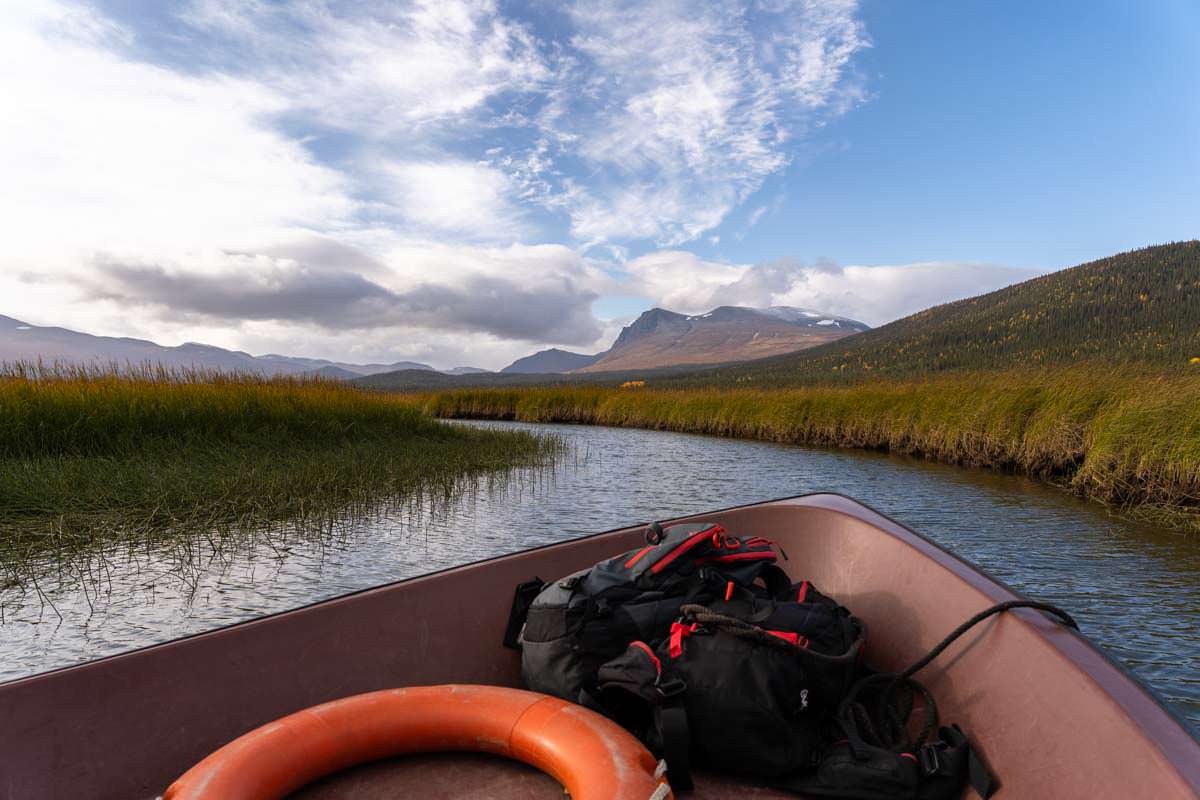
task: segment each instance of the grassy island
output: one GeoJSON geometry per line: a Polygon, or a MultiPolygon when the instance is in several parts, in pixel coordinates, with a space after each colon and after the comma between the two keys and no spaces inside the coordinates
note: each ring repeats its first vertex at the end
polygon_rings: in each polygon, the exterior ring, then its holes
{"type": "Polygon", "coordinates": [[[554,440],[520,433],[486,431],[441,423],[397,398],[320,380],[268,380],[257,377],[152,371],[124,374],[84,370],[52,371],[17,364],[0,371],[0,543],[9,552],[171,531],[195,533],[334,514],[387,499],[419,494],[450,495],[473,476],[544,462],[560,447],[554,440]]]}

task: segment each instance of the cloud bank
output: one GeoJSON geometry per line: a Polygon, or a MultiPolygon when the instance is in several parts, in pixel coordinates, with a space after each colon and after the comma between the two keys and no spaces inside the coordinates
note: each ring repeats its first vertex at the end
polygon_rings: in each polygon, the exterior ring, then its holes
{"type": "MultiPolygon", "coordinates": [[[[268,321],[275,323],[316,325],[332,333],[413,327],[434,331],[475,332],[506,340],[553,341],[576,345],[591,345],[604,330],[589,310],[598,293],[588,287],[596,281],[575,253],[562,247],[522,248],[474,252],[475,262],[485,268],[466,271],[447,282],[423,280],[404,286],[387,286],[337,264],[346,257],[339,247],[333,262],[320,258],[331,249],[325,242],[291,247],[292,259],[252,253],[229,254],[205,270],[168,268],[155,264],[134,264],[98,259],[86,292],[91,300],[110,301],[127,308],[145,308],[162,315],[189,315],[219,322],[268,321]],[[532,274],[502,276],[506,264],[529,270],[532,274]]],[[[409,248],[408,258],[437,259],[436,248],[409,248]]]]}
{"type": "Polygon", "coordinates": [[[700,313],[722,304],[755,306],[786,305],[830,311],[877,326],[938,304],[985,293],[1041,274],[1034,271],[973,262],[934,262],[898,265],[842,266],[827,260],[806,264],[791,258],[751,265],[733,265],[705,261],[686,251],[662,251],[631,260],[623,266],[629,276],[628,285],[643,295],[657,299],[665,306],[684,313],[700,313]]]}

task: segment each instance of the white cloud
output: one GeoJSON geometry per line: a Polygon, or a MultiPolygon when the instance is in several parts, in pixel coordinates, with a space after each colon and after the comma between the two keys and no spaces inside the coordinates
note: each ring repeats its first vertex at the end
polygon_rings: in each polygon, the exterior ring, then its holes
{"type": "MultiPolygon", "coordinates": [[[[390,294],[425,287],[410,309],[411,325],[389,319],[365,339],[403,352],[443,334],[496,342],[522,334],[578,344],[598,336],[598,323],[588,314],[594,273],[568,246],[485,249],[412,243],[392,230],[365,228],[358,222],[353,177],[317,163],[299,142],[271,127],[270,118],[293,102],[280,88],[219,75],[199,77],[124,59],[109,46],[131,41],[130,32],[80,8],[49,3],[20,3],[0,11],[0,74],[22,77],[4,81],[3,116],[20,124],[0,126],[0,172],[6,177],[0,207],[5,235],[0,251],[0,291],[6,299],[3,311],[39,324],[63,324],[98,333],[149,337],[170,343],[203,339],[230,346],[259,341],[291,353],[314,323],[332,323],[338,311],[369,309],[373,285],[390,294]],[[310,300],[316,293],[337,307],[315,308],[305,320],[272,317],[285,301],[310,300]],[[311,229],[333,236],[320,263],[304,262],[311,229]],[[466,309],[461,290],[470,285],[494,296],[466,309]],[[246,312],[241,319],[213,314],[217,303],[246,312]],[[124,283],[116,281],[112,265],[125,265],[124,283]],[[358,305],[336,305],[347,292],[358,305]],[[426,325],[424,336],[412,335],[418,321],[426,325]]],[[[471,161],[385,163],[379,170],[396,210],[412,227],[513,239],[520,231],[520,219],[507,200],[508,177],[471,161]]],[[[364,336],[343,336],[328,328],[315,338],[354,347],[364,336]]]]}
{"type": "Polygon", "coordinates": [[[628,275],[627,293],[651,298],[656,304],[677,312],[691,314],[706,312],[720,303],[715,301],[725,288],[739,280],[747,271],[747,267],[704,260],[687,251],[672,250],[654,252],[626,262],[622,268],[628,275]]]}
{"type": "Polygon", "coordinates": [[[746,270],[670,250],[625,262],[632,240],[680,243],[708,235],[772,173],[788,165],[796,139],[858,98],[849,59],[866,44],[853,2],[738,3],[666,0],[534,9],[564,25],[562,37],[547,41],[493,0],[418,0],[412,3],[230,0],[202,0],[125,24],[73,0],[8,0],[0,9],[0,135],[1,313],[101,333],[299,352],[311,342],[314,356],[438,357],[478,363],[549,343],[593,350],[606,333],[588,306],[599,293],[629,294],[582,252],[611,254],[608,269],[628,269],[634,285],[681,309],[742,279],[746,270]],[[560,223],[572,233],[562,244],[531,245],[560,223]],[[566,217],[550,224],[543,210],[566,217]]]}
{"type": "Polygon", "coordinates": [[[984,293],[1036,276],[1036,272],[988,264],[965,262],[931,262],[897,265],[863,266],[839,266],[831,262],[803,263],[790,259],[753,265],[734,265],[705,261],[685,251],[663,251],[632,260],[625,265],[632,287],[658,304],[683,313],[701,313],[719,305],[773,306],[785,305],[816,309],[879,325],[939,304],[984,293]]]}
{"type": "Polygon", "coordinates": [[[645,237],[671,246],[692,240],[720,224],[726,214],[759,188],[766,177],[790,163],[790,141],[861,98],[861,90],[849,74],[850,57],[868,44],[852,2],[719,3],[660,0],[656,2],[578,3],[570,7],[576,34],[571,41],[581,60],[567,74],[583,88],[553,106],[549,126],[572,151],[598,170],[589,185],[570,184],[557,200],[571,213],[572,234],[586,241],[645,237]]]}
{"type": "Polygon", "coordinates": [[[805,271],[786,291],[772,296],[772,304],[808,307],[831,311],[875,325],[883,324],[932,306],[989,292],[1033,277],[1041,273],[989,264],[966,262],[925,262],[904,265],[850,266],[839,269],[805,271]]]}
{"type": "Polygon", "coordinates": [[[315,163],[300,145],[273,131],[262,119],[281,107],[282,99],[258,85],[224,78],[200,80],[152,66],[122,61],[104,49],[66,35],[79,32],[80,11],[69,14],[54,4],[19,4],[6,10],[0,24],[0,74],[20,77],[4,81],[0,103],[6,123],[0,127],[0,170],[6,186],[0,194],[0,216],[5,232],[0,259],[6,270],[56,265],[96,250],[170,253],[238,244],[287,227],[335,224],[354,210],[341,174],[315,163]]]}
{"type": "Polygon", "coordinates": [[[328,124],[379,137],[448,120],[459,120],[495,95],[532,90],[551,75],[524,26],[502,17],[492,0],[418,0],[408,3],[389,2],[359,3],[344,8],[328,2],[279,3],[238,0],[196,0],[186,18],[195,28],[215,32],[237,45],[220,56],[221,66],[253,69],[257,78],[287,95],[294,105],[328,124]],[[255,54],[253,63],[246,64],[247,52],[255,54]]]}
{"type": "Polygon", "coordinates": [[[408,162],[385,165],[383,171],[390,183],[386,188],[404,221],[429,231],[457,234],[472,238],[513,240],[526,231],[520,210],[509,201],[511,194],[511,181],[505,173],[485,165],[463,161],[441,161],[437,162],[408,162]]]}

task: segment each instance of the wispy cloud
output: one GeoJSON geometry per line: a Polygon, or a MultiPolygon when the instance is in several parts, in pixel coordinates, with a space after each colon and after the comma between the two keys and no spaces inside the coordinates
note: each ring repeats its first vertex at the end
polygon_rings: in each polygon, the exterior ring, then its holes
{"type": "Polygon", "coordinates": [[[789,165],[796,137],[840,113],[861,96],[860,87],[850,68],[850,58],[869,43],[851,2],[708,3],[660,0],[653,2],[579,3],[570,6],[573,58],[563,66],[563,80],[540,122],[560,152],[587,165],[588,181],[566,179],[551,200],[569,211],[573,235],[586,242],[645,238],[667,246],[689,242],[721,224],[727,214],[760,187],[765,178],[789,165]]]}
{"type": "MultiPolygon", "coordinates": [[[[591,346],[604,331],[589,307],[598,293],[632,293],[615,283],[628,253],[720,237],[715,230],[772,175],[787,168],[807,132],[850,107],[862,96],[852,57],[869,44],[853,1],[696,0],[513,5],[487,0],[346,1],[203,0],[138,7],[78,0],[10,0],[0,7],[0,112],[14,124],[0,126],[0,226],[0,293],[30,320],[166,339],[208,337],[227,345],[294,349],[305,342],[392,349],[398,358],[435,350],[434,335],[499,354],[531,342],[591,346]]],[[[673,251],[641,258],[629,275],[663,287],[669,280],[711,297],[742,273],[679,260],[673,251]]]]}
{"type": "Polygon", "coordinates": [[[263,2],[259,0],[195,0],[179,18],[191,30],[210,32],[217,44],[208,51],[208,68],[251,75],[291,98],[294,110],[333,126],[349,129],[368,138],[381,138],[442,123],[460,124],[493,97],[533,91],[552,77],[526,25],[501,15],[495,2],[487,0],[416,0],[412,2],[263,2]]]}

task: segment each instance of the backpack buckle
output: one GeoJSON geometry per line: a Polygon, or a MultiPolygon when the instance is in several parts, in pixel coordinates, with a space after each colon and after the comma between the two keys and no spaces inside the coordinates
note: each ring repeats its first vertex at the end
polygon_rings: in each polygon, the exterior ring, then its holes
{"type": "Polygon", "coordinates": [[[665,699],[670,699],[678,696],[684,693],[687,688],[687,684],[681,679],[675,676],[672,676],[665,679],[660,679],[655,686],[659,694],[665,699]]]}
{"type": "Polygon", "coordinates": [[[937,774],[940,768],[940,761],[938,753],[938,748],[934,743],[930,743],[923,746],[918,753],[918,761],[924,776],[930,776],[937,774]]]}

